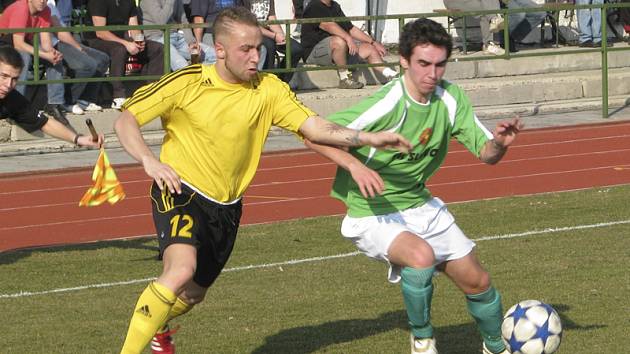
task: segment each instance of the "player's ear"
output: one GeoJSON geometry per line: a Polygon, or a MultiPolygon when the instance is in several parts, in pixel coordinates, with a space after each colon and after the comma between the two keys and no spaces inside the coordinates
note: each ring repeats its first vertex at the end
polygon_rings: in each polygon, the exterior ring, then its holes
{"type": "Polygon", "coordinates": [[[224,45],[219,41],[215,41],[215,50],[217,58],[218,59],[225,59],[226,53],[226,51],[224,45]]]}
{"type": "Polygon", "coordinates": [[[408,70],[409,66],[409,61],[405,58],[402,56],[400,56],[400,63],[402,67],[404,70],[408,70]]]}

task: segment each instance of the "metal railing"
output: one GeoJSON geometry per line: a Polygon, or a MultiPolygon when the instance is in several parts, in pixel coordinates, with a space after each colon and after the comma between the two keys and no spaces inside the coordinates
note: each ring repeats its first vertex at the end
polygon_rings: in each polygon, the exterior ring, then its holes
{"type": "MultiPolygon", "coordinates": [[[[430,18],[448,17],[455,18],[462,18],[464,23],[464,43],[466,39],[466,18],[482,15],[493,14],[502,14],[504,18],[504,27],[509,29],[509,15],[515,13],[546,12],[555,14],[557,20],[559,11],[572,11],[580,9],[601,9],[602,37],[602,45],[598,48],[579,48],[562,51],[528,52],[510,53],[508,31],[504,31],[505,52],[503,55],[477,56],[451,58],[452,61],[509,60],[513,58],[534,57],[541,57],[555,55],[569,55],[594,52],[601,52],[602,88],[602,117],[608,118],[608,52],[630,50],[630,47],[620,48],[609,48],[607,44],[607,22],[608,10],[616,8],[630,8],[630,3],[608,3],[593,5],[585,5],[561,4],[560,3],[531,8],[504,9],[477,11],[442,11],[430,13],[397,14],[393,15],[358,16],[331,18],[316,18],[268,21],[261,24],[278,24],[283,26],[288,40],[291,36],[291,25],[326,22],[397,20],[400,34],[406,21],[423,17],[430,18]]],[[[145,25],[131,26],[127,25],[109,26],[83,26],[16,29],[0,29],[1,33],[72,32],[76,33],[102,31],[124,31],[137,29],[146,30],[159,30],[163,32],[164,50],[164,74],[170,72],[170,30],[186,28],[207,28],[210,24],[167,24],[163,25],[145,25]]],[[[40,80],[39,65],[39,39],[35,34],[33,42],[35,54],[33,58],[34,79],[18,83],[27,85],[57,83],[97,82],[155,80],[159,79],[160,75],[138,75],[118,77],[71,78],[57,80],[40,80]]],[[[291,67],[291,58],[292,54],[291,41],[286,40],[285,68],[264,70],[273,73],[298,72],[307,71],[367,68],[382,66],[400,66],[399,62],[387,62],[376,64],[361,64],[291,67]]]]}

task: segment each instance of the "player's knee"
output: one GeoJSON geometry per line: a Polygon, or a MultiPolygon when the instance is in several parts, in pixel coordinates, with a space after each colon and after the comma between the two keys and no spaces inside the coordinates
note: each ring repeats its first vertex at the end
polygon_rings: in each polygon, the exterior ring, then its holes
{"type": "Polygon", "coordinates": [[[424,242],[416,247],[413,252],[410,260],[408,266],[414,268],[424,268],[431,267],[435,262],[435,256],[432,247],[428,243],[424,242]]]}
{"type": "Polygon", "coordinates": [[[476,279],[472,279],[466,292],[468,294],[479,294],[484,292],[488,290],[491,285],[491,281],[489,273],[485,271],[483,271],[476,275],[476,279]]]}

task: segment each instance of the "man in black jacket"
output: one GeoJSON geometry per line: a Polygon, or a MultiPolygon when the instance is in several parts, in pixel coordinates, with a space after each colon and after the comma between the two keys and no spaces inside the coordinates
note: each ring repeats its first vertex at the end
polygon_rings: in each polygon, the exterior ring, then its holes
{"type": "Polygon", "coordinates": [[[9,118],[13,120],[21,127],[29,132],[40,130],[49,135],[58,139],[73,143],[78,146],[99,147],[103,141],[103,136],[99,137],[98,141],[94,142],[91,137],[81,135],[76,133],[64,125],[54,119],[47,117],[44,113],[39,113],[27,99],[21,94],[14,90],[23,67],[24,63],[19,53],[12,46],[4,45],[0,47],[0,119],[9,118]]]}

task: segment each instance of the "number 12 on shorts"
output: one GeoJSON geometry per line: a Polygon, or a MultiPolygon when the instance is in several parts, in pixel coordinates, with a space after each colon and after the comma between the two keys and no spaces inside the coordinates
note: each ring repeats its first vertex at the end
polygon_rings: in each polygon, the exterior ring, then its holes
{"type": "Polygon", "coordinates": [[[194,222],[192,217],[187,214],[181,215],[177,214],[172,217],[170,221],[171,227],[171,237],[178,237],[191,238],[192,236],[190,230],[193,226],[194,222]]]}

